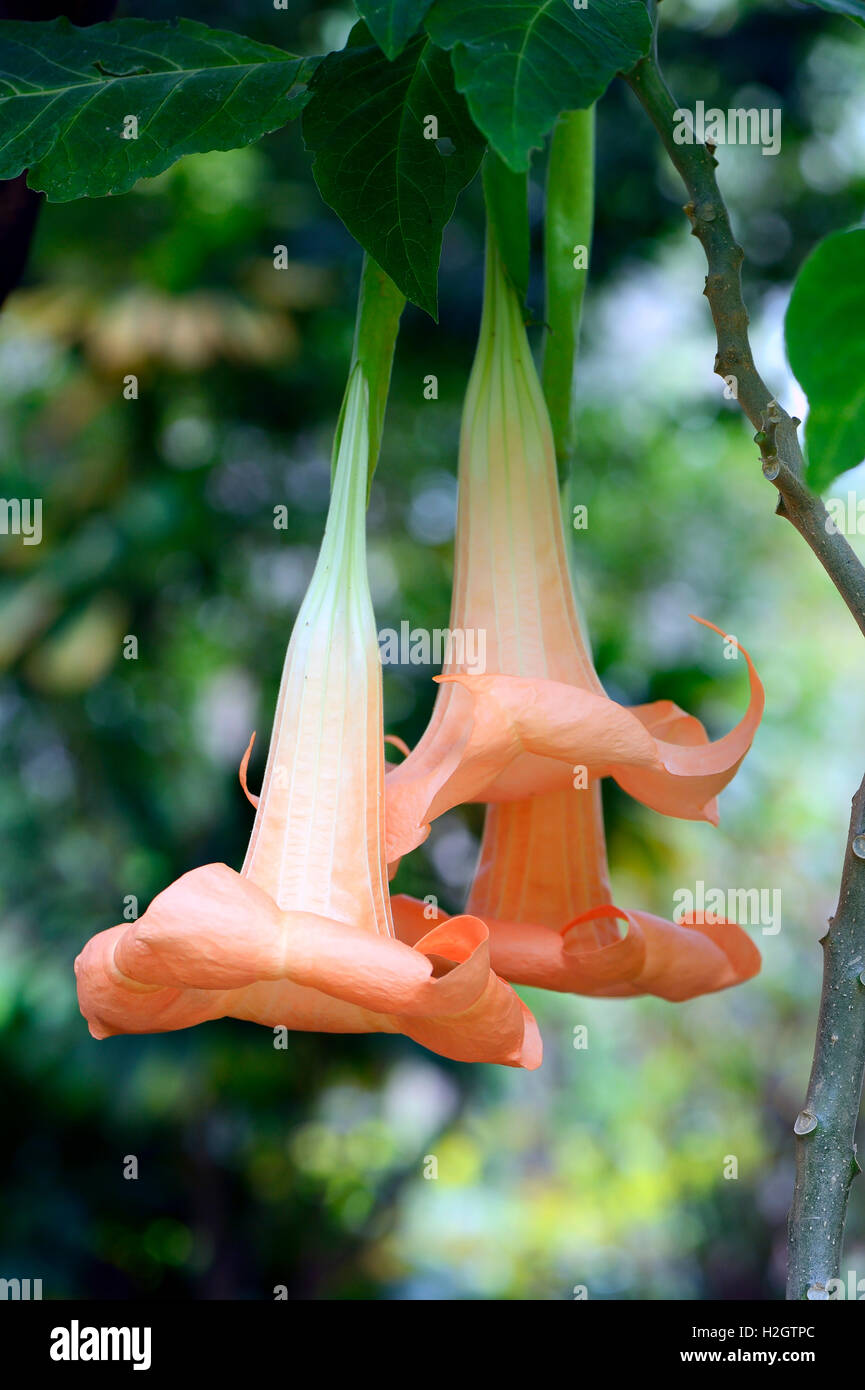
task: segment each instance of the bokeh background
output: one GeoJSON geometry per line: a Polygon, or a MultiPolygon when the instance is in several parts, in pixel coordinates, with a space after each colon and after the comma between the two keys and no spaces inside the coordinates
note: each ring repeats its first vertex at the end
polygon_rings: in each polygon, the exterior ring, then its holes
{"type": "MultiPolygon", "coordinates": [[[[316,193],[297,126],[242,151],[191,158],[121,198],[44,207],[26,279],[0,316],[0,494],[44,498],[43,545],[0,537],[0,1116],[0,1276],[43,1278],[44,1297],[272,1299],[276,1284],[304,1299],[571,1299],[578,1284],[594,1299],[780,1298],[785,1222],[792,1181],[792,1122],[804,1094],[820,986],[820,936],[834,904],[850,802],[864,764],[861,638],[808,549],[774,511],[747,427],[715,377],[701,253],[680,212],[683,195],[635,101],[618,84],[599,108],[598,209],[581,378],[581,450],[573,497],[590,508],[574,557],[599,669],[610,693],[629,703],[669,696],[723,733],[745,707],[746,673],[688,613],[718,621],[752,651],[767,689],[767,713],[751,754],[721,802],[721,829],[667,820],[605,789],[615,899],[669,915],[677,887],[781,887],[783,929],[763,937],[764,973],[743,988],[680,1006],[524,993],[542,1023],[547,1057],[539,1074],[451,1064],[403,1039],[295,1036],[278,1052],[268,1031],[230,1020],[171,1035],[93,1042],[77,1009],[71,963],[86,939],[194,865],[220,859],[239,867],[252,814],[237,785],[237,764],[253,727],[266,745],[283,654],[323,529],[331,442],[350,350],[359,251],[316,193]],[[139,375],[139,400],[122,398],[126,374],[139,375]],[[277,504],[289,506],[289,532],[272,528],[277,504]],[[288,247],[289,270],[273,270],[276,244],[288,247]],[[138,1181],[123,1180],[125,1156],[138,1156],[138,1181]],[[123,659],[125,636],[138,637],[138,660],[123,659]],[[590,1046],[574,1050],[574,1027],[585,1024],[590,1046]],[[438,1157],[438,1180],[423,1179],[426,1156],[438,1157]]],[[[759,364],[789,409],[803,405],[783,359],[782,321],[791,277],[821,235],[861,220],[865,195],[865,32],[810,5],[663,0],[662,60],[682,104],[781,107],[782,153],[771,159],[753,147],[720,150],[720,175],[747,258],[745,277],[759,364]]],[[[369,515],[371,578],[380,626],[448,624],[460,404],[478,327],[483,222],[477,184],[464,194],[444,244],[439,327],[411,308],[404,317],[384,444],[369,515]],[[423,377],[438,375],[440,400],[423,400],[423,377]]],[[[339,46],[353,18],[349,5],[187,2],[183,13],[305,53],[339,46]]],[[[397,885],[461,908],[477,845],[480,812],[448,814],[401,870],[397,885]]],[[[386,727],[414,743],[431,709],[434,671],[408,666],[385,669],[386,727]]],[[[854,1187],[845,1266],[865,1277],[865,1189],[854,1187]]],[[[118,13],[171,18],[173,4],[141,3],[118,13]]],[[[543,159],[532,192],[539,251],[543,159]]]]}

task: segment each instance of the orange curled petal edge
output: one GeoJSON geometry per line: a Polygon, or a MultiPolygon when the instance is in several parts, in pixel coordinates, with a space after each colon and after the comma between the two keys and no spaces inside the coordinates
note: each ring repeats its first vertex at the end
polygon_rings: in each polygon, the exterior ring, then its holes
{"type": "Polygon", "coordinates": [[[141,919],[96,935],[76,960],[80,1005],[95,1037],[122,1032],[165,1031],[228,1015],[294,1028],[347,1032],[399,1031],[450,1057],[532,1067],[541,1064],[540,1041],[534,1021],[510,986],[491,970],[489,931],[480,919],[465,916],[434,927],[416,945],[309,913],[280,911],[266,892],[222,863],[191,870],[156,897],[141,919]]]}
{"type": "MultiPolygon", "coordinates": [[[[514,983],[565,992],[608,997],[648,994],[672,1001],[681,1001],[739,984],[758,973],[761,963],[760,952],[740,926],[717,919],[709,923],[687,916],[680,925],[642,911],[626,911],[606,903],[587,912],[558,931],[543,926],[488,920],[492,969],[514,983]],[[620,932],[594,931],[595,927],[617,918],[624,929],[620,932]]],[[[395,928],[407,944],[419,940],[426,925],[425,904],[399,894],[392,899],[395,928]]]]}

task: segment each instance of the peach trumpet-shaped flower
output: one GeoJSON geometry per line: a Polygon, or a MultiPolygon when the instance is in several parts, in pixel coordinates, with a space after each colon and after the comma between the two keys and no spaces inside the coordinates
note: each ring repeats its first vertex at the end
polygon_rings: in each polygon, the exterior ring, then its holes
{"type": "Polygon", "coordinates": [[[515,295],[507,280],[492,235],[488,234],[485,298],[478,348],[466,397],[460,446],[459,497],[451,631],[484,631],[487,673],[477,674],[446,664],[428,728],[404,762],[390,769],[387,778],[388,861],[392,864],[427,837],[430,821],[457,804],[505,802],[572,787],[575,767],[584,768],[592,780],[611,775],[628,793],[651,808],[678,818],[717,820],[716,795],[731,780],[750,745],[763,711],[764,691],[748,654],[741,648],[750,677],[750,701],[742,721],[726,736],[711,743],[701,723],[666,699],[627,709],[607,696],[594,669],[581,628],[566,563],[551,425],[515,295]]]}
{"type": "MultiPolygon", "coordinates": [[[[516,983],[560,991],[607,997],[650,994],[675,1002],[742,983],[759,971],[761,954],[739,925],[708,914],[693,914],[676,924],[644,911],[619,909],[611,901],[599,785],[553,793],[487,806],[481,850],[466,910],[484,920],[490,932],[492,968],[516,983]]],[[[392,899],[395,926],[401,939],[411,944],[429,927],[424,904],[401,894],[392,899]]]]}
{"type": "MultiPolygon", "coordinates": [[[[479,342],[465,403],[460,451],[458,523],[451,630],[485,632],[487,674],[446,666],[428,728],[413,751],[386,775],[388,859],[391,866],[426,837],[431,820],[462,801],[487,802],[481,857],[467,908],[490,926],[493,966],[514,982],[594,994],[654,993],[675,1000],[737,983],[759,969],[759,953],[739,926],[714,921],[673,923],[643,912],[623,912],[611,904],[600,801],[600,778],[611,775],[629,794],[662,814],[717,822],[716,796],[733,777],[751,742],[763,710],[763,690],[748,654],[741,648],[751,683],[747,713],[732,732],[712,743],[700,722],[666,700],[628,709],[607,697],[586,647],[568,573],[550,423],[515,294],[506,277],[492,234],[488,232],[485,295],[479,342]]],[[[413,940],[419,924],[418,908],[410,899],[394,898],[395,924],[402,939],[413,940]]]]}
{"type": "Polygon", "coordinates": [[[244,865],[240,874],[224,864],[210,864],[188,872],[157,896],[139,920],[97,934],[75,961],[81,1009],[94,1036],[172,1030],[226,1015],[301,1031],[402,1033],[453,1059],[536,1067],[542,1056],[535,1021],[513,990],[490,969],[488,931],[479,919],[466,915],[433,925],[409,946],[395,937],[384,854],[384,761],[380,661],[366,572],[365,513],[369,442],[369,392],[361,367],[354,366],[347,391],[329,515],[320,555],[288,647],[262,792],[244,865]]]}

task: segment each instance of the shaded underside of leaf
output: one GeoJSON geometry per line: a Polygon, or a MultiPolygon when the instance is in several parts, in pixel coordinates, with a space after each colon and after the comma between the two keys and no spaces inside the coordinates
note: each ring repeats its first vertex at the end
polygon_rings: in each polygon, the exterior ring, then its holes
{"type": "Polygon", "coordinates": [[[865,457],[865,229],[859,228],[828,235],[805,261],[795,282],[785,321],[786,346],[791,368],[807,395],[810,408],[805,430],[809,483],[823,491],[838,474],[858,465],[865,457]]]}
{"type": "Polygon", "coordinates": [[[28,167],[28,183],[54,201],[127,192],[139,178],[157,175],[185,154],[241,147],[280,127],[300,111],[307,95],[304,85],[313,72],[316,60],[299,58],[272,47],[192,21],[173,23],[124,18],[80,29],[63,19],[47,22],[0,22],[0,179],[10,179],[28,167]]]}
{"type": "Polygon", "coordinates": [[[437,275],[442,231],[451,216],[459,193],[477,171],[484,145],[454,84],[448,56],[422,36],[410,42],[398,59],[389,62],[376,45],[369,43],[365,26],[357,26],[346,49],[328,56],[317,70],[303,118],[304,140],[314,155],[313,173],[323,198],[337,212],[350,232],[410,299],[435,317],[437,304],[437,275]]]}
{"type": "Polygon", "coordinates": [[[532,148],[539,147],[561,111],[586,108],[600,97],[616,73],[630,69],[648,49],[652,30],[643,0],[588,0],[585,9],[575,9],[572,0],[465,0],[436,0],[427,17],[427,29],[437,44],[452,50],[457,89],[466,96],[473,118],[502,159],[518,172],[527,169],[532,148]]]}
{"type": "Polygon", "coordinates": [[[433,0],[355,0],[358,12],[367,25],[374,39],[390,59],[397,57],[411,37],[415,34],[433,0]]]}
{"type": "Polygon", "coordinates": [[[865,0],[809,0],[815,4],[826,10],[846,16],[865,27],[865,0]]]}

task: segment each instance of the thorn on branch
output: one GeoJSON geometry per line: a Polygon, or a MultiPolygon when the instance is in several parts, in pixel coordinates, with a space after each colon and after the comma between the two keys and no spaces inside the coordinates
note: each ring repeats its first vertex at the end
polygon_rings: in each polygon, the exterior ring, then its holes
{"type": "Polygon", "coordinates": [[[777,429],[784,417],[776,399],[771,399],[768,404],[763,416],[763,427],[755,434],[754,439],[760,449],[763,475],[772,482],[780,474],[780,460],[778,456],[776,437],[777,429]]]}

